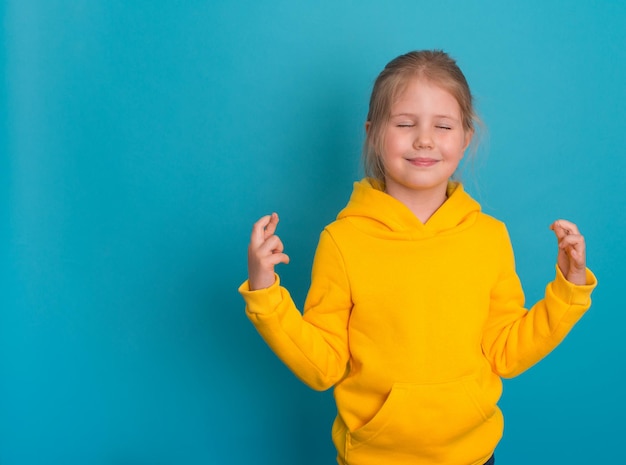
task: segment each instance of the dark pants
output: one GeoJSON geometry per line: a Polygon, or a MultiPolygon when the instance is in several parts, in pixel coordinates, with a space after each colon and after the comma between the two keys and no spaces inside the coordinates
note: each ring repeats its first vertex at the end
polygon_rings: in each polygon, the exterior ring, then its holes
{"type": "Polygon", "coordinates": [[[495,457],[493,454],[492,457],[483,465],[494,465],[495,463],[495,457]]]}

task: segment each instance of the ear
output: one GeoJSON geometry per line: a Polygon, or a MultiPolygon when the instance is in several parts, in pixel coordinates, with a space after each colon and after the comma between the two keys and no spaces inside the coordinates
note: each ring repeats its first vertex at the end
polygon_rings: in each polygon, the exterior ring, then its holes
{"type": "Polygon", "coordinates": [[[468,148],[473,138],[474,134],[474,130],[472,129],[473,130],[465,131],[465,138],[463,152],[468,148]]]}
{"type": "Polygon", "coordinates": [[[366,121],[365,124],[365,131],[367,135],[369,135],[369,131],[371,127],[371,123],[370,121],[366,121]]]}

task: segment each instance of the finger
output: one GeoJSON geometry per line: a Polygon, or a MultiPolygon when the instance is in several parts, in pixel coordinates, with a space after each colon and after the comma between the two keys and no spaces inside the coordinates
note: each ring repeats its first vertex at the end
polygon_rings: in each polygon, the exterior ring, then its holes
{"type": "Polygon", "coordinates": [[[269,224],[271,220],[271,215],[266,215],[261,217],[258,221],[254,223],[251,234],[250,245],[255,248],[261,245],[265,240],[265,229],[269,224]]]}
{"type": "Polygon", "coordinates": [[[569,234],[560,239],[559,244],[560,247],[570,247],[568,246],[584,247],[585,243],[584,237],[579,234],[569,234]]]}
{"type": "Polygon", "coordinates": [[[566,252],[568,263],[567,270],[582,270],[586,268],[586,259],[584,253],[581,253],[574,249],[572,249],[566,252]]]}
{"type": "Polygon", "coordinates": [[[571,234],[580,234],[577,225],[567,220],[559,219],[552,224],[550,228],[556,233],[557,237],[560,237],[571,234]]]}
{"type": "Polygon", "coordinates": [[[573,254],[580,257],[584,257],[586,247],[585,242],[583,237],[579,235],[568,235],[559,242],[559,248],[564,251],[568,254],[572,255],[573,254]]]}
{"type": "Polygon", "coordinates": [[[259,255],[266,255],[283,252],[284,248],[282,241],[278,236],[274,235],[265,241],[258,249],[259,255]]]}
{"type": "Polygon", "coordinates": [[[560,241],[569,234],[570,234],[570,230],[560,225],[560,223],[556,222],[551,225],[551,228],[556,236],[557,240],[560,241]]]}
{"type": "Polygon", "coordinates": [[[258,262],[263,262],[268,257],[274,254],[278,254],[284,252],[284,247],[282,242],[278,236],[271,236],[268,240],[264,242],[259,246],[255,247],[251,244],[248,249],[248,255],[249,259],[258,262]]]}
{"type": "Polygon", "coordinates": [[[276,230],[279,220],[278,216],[275,212],[270,215],[270,220],[268,224],[267,224],[265,228],[264,235],[265,239],[266,239],[274,234],[276,230]]]}
{"type": "Polygon", "coordinates": [[[258,259],[248,263],[250,264],[249,269],[249,273],[252,274],[251,270],[268,270],[273,272],[273,269],[277,264],[282,263],[288,264],[290,260],[288,255],[281,252],[277,252],[266,255],[262,257],[258,257],[258,259]]]}
{"type": "Polygon", "coordinates": [[[585,266],[586,262],[586,245],[583,236],[579,235],[567,235],[559,244],[559,248],[566,254],[576,267],[580,268],[585,266]]]}
{"type": "Polygon", "coordinates": [[[268,257],[268,263],[269,263],[274,266],[280,264],[280,263],[287,264],[289,263],[290,259],[288,255],[283,253],[275,253],[268,257]]]}

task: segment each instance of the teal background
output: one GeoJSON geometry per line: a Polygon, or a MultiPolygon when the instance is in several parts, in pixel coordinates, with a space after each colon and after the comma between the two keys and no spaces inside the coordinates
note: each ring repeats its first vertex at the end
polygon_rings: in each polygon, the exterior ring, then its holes
{"type": "Polygon", "coordinates": [[[478,109],[488,129],[473,169],[464,174],[468,187],[487,211],[508,223],[529,304],[538,299],[554,273],[555,243],[547,225],[560,216],[577,222],[587,239],[589,264],[600,280],[592,308],[561,346],[532,370],[506,383],[501,405],[508,423],[497,453],[499,464],[621,462],[625,455],[622,443],[625,365],[623,283],[625,211],[626,79],[626,3],[604,1],[452,2],[394,1],[166,1],[6,0],[1,3],[0,168],[0,463],[4,465],[330,464],[335,460],[329,433],[335,410],[331,392],[317,393],[303,386],[269,351],[245,317],[237,286],[246,278],[246,249],[252,222],[273,210],[281,215],[280,233],[293,262],[278,269],[297,302],[303,303],[318,234],[346,202],[353,182],[361,176],[359,157],[369,93],[375,77],[388,60],[411,49],[442,48],[458,59],[476,96],[478,109]]]}

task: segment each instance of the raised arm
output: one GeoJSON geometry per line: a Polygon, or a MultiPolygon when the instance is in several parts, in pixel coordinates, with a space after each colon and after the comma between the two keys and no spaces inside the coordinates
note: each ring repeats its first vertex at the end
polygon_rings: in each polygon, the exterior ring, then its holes
{"type": "Polygon", "coordinates": [[[596,279],[592,272],[585,267],[585,241],[574,224],[563,220],[558,220],[551,225],[551,229],[556,233],[559,248],[555,279],[546,286],[544,298],[540,300],[528,311],[524,308],[524,295],[515,268],[513,254],[508,236],[502,236],[500,245],[503,262],[500,277],[491,292],[491,300],[489,316],[484,329],[482,345],[484,354],[490,361],[494,372],[504,377],[512,377],[521,373],[539,361],[558,345],[591,305],[591,293],[596,285],[596,279]]]}
{"type": "Polygon", "coordinates": [[[246,314],[265,341],[284,363],[304,382],[312,388],[320,390],[328,389],[343,377],[346,371],[349,355],[347,327],[352,306],[349,286],[340,252],[328,233],[322,232],[314,260],[311,287],[308,294],[303,316],[297,308],[286,288],[282,287],[274,274],[269,278],[268,272],[278,263],[283,262],[282,258],[273,256],[282,254],[282,246],[273,237],[278,218],[264,217],[255,224],[251,246],[251,276],[263,278],[261,285],[271,281],[270,287],[253,290],[248,279],[238,288],[246,303],[246,314]]]}

